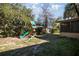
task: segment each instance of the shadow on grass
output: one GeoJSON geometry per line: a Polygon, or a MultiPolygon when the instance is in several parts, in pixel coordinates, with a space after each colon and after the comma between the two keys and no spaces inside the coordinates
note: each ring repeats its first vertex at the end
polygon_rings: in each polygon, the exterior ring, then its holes
{"type": "Polygon", "coordinates": [[[33,46],[29,46],[20,48],[7,51],[3,52],[0,52],[0,56],[30,56],[34,55],[34,51],[35,49],[33,48],[39,45],[31,45],[33,46]]]}
{"type": "Polygon", "coordinates": [[[78,56],[79,54],[79,40],[70,38],[56,36],[51,34],[47,34],[39,37],[36,37],[44,40],[48,40],[49,42],[35,45],[25,47],[12,50],[3,52],[0,53],[1,56],[78,56]]]}

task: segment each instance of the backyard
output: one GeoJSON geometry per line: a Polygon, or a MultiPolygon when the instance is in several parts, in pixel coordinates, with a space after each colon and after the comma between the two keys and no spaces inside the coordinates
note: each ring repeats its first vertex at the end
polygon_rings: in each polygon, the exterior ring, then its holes
{"type": "Polygon", "coordinates": [[[66,3],[61,4],[63,3],[58,4],[52,3],[36,3],[38,4],[32,3],[34,4],[30,3],[1,3],[0,6],[0,56],[78,56],[79,54],[79,4],[75,3],[71,3],[65,4],[66,3]]]}
{"type": "Polygon", "coordinates": [[[46,35],[42,35],[38,37],[34,37],[30,40],[25,40],[27,39],[21,40],[20,40],[17,38],[10,38],[12,37],[4,38],[0,38],[1,42],[0,40],[0,55],[4,55],[17,56],[35,56],[33,55],[38,56],[63,56],[61,55],[66,56],[67,54],[67,56],[71,55],[71,56],[75,55],[79,55],[79,42],[78,44],[79,40],[77,39],[70,38],[58,36],[50,34],[44,34],[46,35]]]}

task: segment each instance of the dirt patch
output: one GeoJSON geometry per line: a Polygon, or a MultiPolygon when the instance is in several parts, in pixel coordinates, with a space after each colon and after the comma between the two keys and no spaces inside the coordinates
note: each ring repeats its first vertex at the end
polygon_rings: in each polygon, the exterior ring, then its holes
{"type": "Polygon", "coordinates": [[[25,40],[16,38],[8,37],[6,38],[0,38],[0,52],[6,51],[19,48],[30,46],[43,43],[46,42],[47,42],[47,41],[39,39],[38,39],[34,37],[30,40],[26,40],[28,39],[26,38],[23,39],[25,40]]]}

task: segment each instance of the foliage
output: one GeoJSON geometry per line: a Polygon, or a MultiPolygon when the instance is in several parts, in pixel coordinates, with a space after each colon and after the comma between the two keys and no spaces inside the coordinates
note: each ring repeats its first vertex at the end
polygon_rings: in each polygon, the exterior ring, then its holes
{"type": "Polygon", "coordinates": [[[30,9],[25,8],[22,4],[7,4],[3,3],[5,4],[0,4],[0,36],[4,37],[13,36],[18,36],[21,32],[22,31],[23,31],[24,26],[27,28],[31,29],[31,23],[30,25],[31,15],[30,17],[31,13],[32,10],[30,9]],[[29,26],[30,26],[30,27],[29,28],[29,26]]]}
{"type": "Polygon", "coordinates": [[[52,25],[53,27],[51,32],[54,33],[59,33],[60,31],[60,25],[59,21],[63,19],[61,17],[57,17],[59,18],[53,20],[52,25]]]}
{"type": "Polygon", "coordinates": [[[65,7],[64,18],[67,18],[72,17],[70,18],[78,17],[79,15],[79,7],[78,9],[79,4],[75,3],[68,3],[65,7]]]}

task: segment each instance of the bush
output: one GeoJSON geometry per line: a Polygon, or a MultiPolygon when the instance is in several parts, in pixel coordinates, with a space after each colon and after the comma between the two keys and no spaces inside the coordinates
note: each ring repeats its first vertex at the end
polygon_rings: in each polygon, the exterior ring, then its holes
{"type": "Polygon", "coordinates": [[[36,34],[39,35],[40,35],[42,31],[42,27],[38,27],[37,29],[36,27],[36,34]]]}
{"type": "Polygon", "coordinates": [[[61,31],[58,29],[52,29],[52,31],[50,32],[55,33],[59,33],[61,31]]]}
{"type": "Polygon", "coordinates": [[[31,29],[31,24],[30,23],[31,17],[27,15],[28,13],[30,15],[31,12],[30,9],[28,9],[24,7],[19,4],[0,4],[0,37],[10,37],[19,36],[20,35],[23,30],[24,32],[24,28],[25,26],[27,30],[27,27],[30,31],[31,29]]]}

